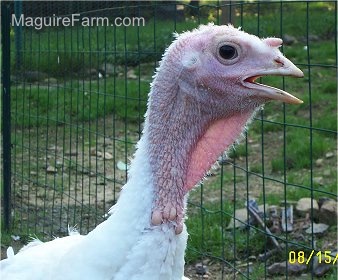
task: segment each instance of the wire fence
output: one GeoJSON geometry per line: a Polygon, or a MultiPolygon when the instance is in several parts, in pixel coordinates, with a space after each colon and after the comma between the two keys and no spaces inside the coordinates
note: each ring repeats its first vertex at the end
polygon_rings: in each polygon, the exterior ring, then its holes
{"type": "MultiPolygon", "coordinates": [[[[193,1],[187,2],[163,1],[102,2],[86,1],[53,2],[3,1],[1,5],[2,19],[2,89],[3,179],[2,206],[3,232],[8,231],[25,242],[28,236],[35,235],[44,240],[67,234],[68,225],[76,225],[81,233],[85,234],[107,218],[106,213],[117,200],[122,186],[126,183],[129,162],[141,133],[150,81],[163,52],[173,39],[173,31],[181,32],[211,21],[217,24],[231,23],[261,37],[276,36],[284,39],[282,50],[306,75],[302,81],[279,77],[262,78],[263,82],[285,89],[304,100],[304,105],[267,104],[256,117],[241,143],[225,157],[220,158],[217,166],[209,172],[207,180],[192,193],[189,198],[187,227],[190,234],[187,255],[187,272],[193,280],[207,273],[195,263],[205,264],[209,267],[208,278],[213,279],[268,279],[275,273],[272,266],[302,252],[307,256],[314,250],[318,252],[337,251],[336,227],[337,211],[324,211],[324,204],[331,202],[337,208],[337,164],[336,160],[337,118],[336,74],[337,68],[337,1],[193,1]],[[330,228],[317,232],[316,224],[328,224],[330,228]]],[[[290,262],[276,272],[284,277],[293,279],[290,262]]],[[[308,274],[309,279],[316,277],[313,263],[299,273],[308,274]]],[[[337,271],[331,263],[329,275],[335,279],[337,271]]]]}

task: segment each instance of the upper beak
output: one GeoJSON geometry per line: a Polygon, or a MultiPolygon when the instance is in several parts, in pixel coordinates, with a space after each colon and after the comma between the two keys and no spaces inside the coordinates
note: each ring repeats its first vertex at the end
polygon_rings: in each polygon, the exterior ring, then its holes
{"type": "Polygon", "coordinates": [[[304,77],[303,72],[291,62],[291,61],[284,57],[279,57],[275,59],[274,58],[273,63],[269,63],[268,67],[265,67],[265,70],[257,72],[252,76],[247,77],[243,79],[243,85],[252,89],[257,89],[257,95],[265,98],[269,100],[278,100],[286,103],[295,104],[300,104],[304,102],[287,92],[280,89],[265,85],[261,84],[255,82],[256,79],[262,76],[272,75],[277,76],[290,76],[299,78],[304,77]]]}

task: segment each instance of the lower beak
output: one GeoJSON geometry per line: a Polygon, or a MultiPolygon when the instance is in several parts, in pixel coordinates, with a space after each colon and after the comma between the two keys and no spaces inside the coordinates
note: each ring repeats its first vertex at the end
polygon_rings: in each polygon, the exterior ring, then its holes
{"type": "Polygon", "coordinates": [[[299,104],[303,103],[303,101],[283,90],[269,86],[257,83],[254,81],[259,77],[272,75],[275,76],[290,76],[299,78],[304,77],[303,72],[291,62],[291,61],[284,57],[273,60],[275,61],[272,69],[267,69],[259,72],[253,76],[249,76],[242,81],[243,85],[249,88],[257,90],[257,95],[264,98],[268,100],[278,100],[286,103],[295,104],[299,104]]]}

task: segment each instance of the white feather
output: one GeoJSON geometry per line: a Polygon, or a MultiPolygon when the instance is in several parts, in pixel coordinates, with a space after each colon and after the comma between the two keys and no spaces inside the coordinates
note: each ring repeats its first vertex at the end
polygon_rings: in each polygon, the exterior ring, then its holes
{"type": "Polygon", "coordinates": [[[146,151],[147,141],[145,136],[140,140],[130,172],[130,179],[123,189],[117,204],[111,212],[111,216],[87,235],[81,235],[73,228],[69,227],[69,237],[58,238],[46,243],[36,239],[27,245],[16,255],[9,248],[8,253],[9,258],[0,262],[0,267],[2,279],[21,280],[72,279],[77,280],[106,280],[140,280],[144,279],[151,280],[181,280],[184,272],[184,254],[188,235],[185,227],[181,235],[176,235],[170,225],[163,225],[155,227],[150,225],[151,207],[153,196],[152,178],[149,166],[147,150],[146,151]]]}

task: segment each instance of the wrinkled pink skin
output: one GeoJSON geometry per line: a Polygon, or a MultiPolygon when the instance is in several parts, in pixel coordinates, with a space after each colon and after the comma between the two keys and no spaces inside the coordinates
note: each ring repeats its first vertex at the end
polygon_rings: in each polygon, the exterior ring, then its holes
{"type": "Polygon", "coordinates": [[[276,38],[260,39],[231,27],[215,26],[211,29],[206,28],[194,33],[185,33],[169,47],[161,63],[152,85],[148,107],[146,121],[149,143],[150,162],[153,170],[156,198],[153,205],[152,224],[157,225],[167,222],[172,223],[178,235],[183,229],[184,209],[184,197],[203,177],[222,152],[235,142],[254,113],[259,107],[270,99],[265,95],[261,95],[257,89],[244,86],[242,80],[245,78],[259,75],[263,69],[276,69],[284,66],[284,58],[277,48],[281,45],[282,41],[276,38]],[[225,60],[220,57],[218,50],[221,44],[233,44],[238,50],[238,58],[231,60],[225,60]]]}

